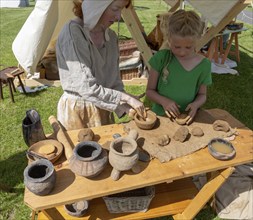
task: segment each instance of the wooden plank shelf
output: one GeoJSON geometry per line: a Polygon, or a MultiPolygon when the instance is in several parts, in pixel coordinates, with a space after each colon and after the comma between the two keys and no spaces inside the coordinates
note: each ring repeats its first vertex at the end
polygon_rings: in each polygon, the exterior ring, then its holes
{"type": "MultiPolygon", "coordinates": [[[[114,214],[109,212],[106,207],[105,203],[102,198],[94,199],[90,201],[89,208],[85,216],[80,218],[81,217],[74,217],[67,214],[63,206],[56,207],[56,209],[62,217],[62,219],[67,219],[72,220],[79,219],[83,220],[100,219],[106,220],[107,219],[129,219],[133,220],[140,219],[146,219],[153,218],[161,216],[173,215],[177,213],[181,213],[189,204],[198,192],[195,186],[191,180],[191,178],[184,179],[178,180],[171,183],[167,183],[159,184],[155,186],[156,193],[150,204],[149,208],[147,212],[125,213],[120,213],[114,214]]],[[[43,220],[50,219],[42,212],[38,212],[38,220],[43,220]]]]}

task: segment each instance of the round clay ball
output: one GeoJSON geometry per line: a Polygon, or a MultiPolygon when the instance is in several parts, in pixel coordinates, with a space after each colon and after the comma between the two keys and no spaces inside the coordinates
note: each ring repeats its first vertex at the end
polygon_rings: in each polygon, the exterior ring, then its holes
{"type": "Polygon", "coordinates": [[[94,136],[94,132],[89,128],[84,128],[80,130],[78,134],[78,140],[79,142],[86,141],[92,141],[94,136]]]}
{"type": "Polygon", "coordinates": [[[177,141],[184,142],[187,138],[189,134],[189,132],[188,128],[184,127],[180,127],[175,133],[173,137],[173,139],[177,141]]]}
{"type": "Polygon", "coordinates": [[[192,135],[198,137],[200,137],[204,135],[204,134],[203,130],[199,127],[194,127],[191,132],[192,135]]]}
{"type": "Polygon", "coordinates": [[[165,134],[166,135],[159,136],[157,141],[158,143],[158,145],[163,146],[165,146],[169,144],[170,140],[169,136],[165,134]]]}

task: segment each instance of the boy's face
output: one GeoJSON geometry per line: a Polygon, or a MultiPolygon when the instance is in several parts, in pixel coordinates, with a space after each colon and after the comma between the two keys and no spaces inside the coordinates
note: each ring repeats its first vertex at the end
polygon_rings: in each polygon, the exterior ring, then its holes
{"type": "Polygon", "coordinates": [[[99,20],[98,24],[102,25],[104,28],[105,29],[112,25],[115,22],[119,21],[121,17],[121,12],[124,7],[128,5],[129,1],[130,0],[114,0],[108,7],[104,12],[99,20]]]}
{"type": "Polygon", "coordinates": [[[171,36],[169,40],[169,42],[170,48],[172,52],[177,58],[181,59],[185,59],[189,58],[195,53],[196,39],[195,37],[187,37],[175,36],[171,36]]]}

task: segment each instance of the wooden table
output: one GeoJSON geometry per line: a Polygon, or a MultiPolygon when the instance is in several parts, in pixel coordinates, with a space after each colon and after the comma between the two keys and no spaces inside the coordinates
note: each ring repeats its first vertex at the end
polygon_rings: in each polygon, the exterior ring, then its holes
{"type": "MultiPolygon", "coordinates": [[[[151,160],[149,163],[139,162],[141,169],[140,174],[133,174],[131,171],[122,173],[121,178],[117,181],[113,181],[110,176],[112,168],[109,164],[101,174],[93,179],[88,179],[80,176],[76,176],[68,167],[67,161],[60,166],[56,166],[57,174],[56,184],[54,189],[48,196],[37,196],[26,189],[24,196],[24,202],[35,212],[40,211],[37,219],[75,219],[75,218],[66,214],[62,205],[78,201],[84,199],[91,201],[87,215],[81,218],[76,219],[145,219],[168,215],[173,215],[174,219],[192,219],[197,214],[216,192],[234,170],[234,166],[247,163],[253,161],[252,131],[245,126],[225,111],[217,109],[213,109],[208,111],[215,119],[223,119],[229,122],[231,126],[238,128],[239,134],[233,142],[236,152],[236,156],[232,160],[222,161],[214,159],[208,152],[207,147],[194,153],[165,163],[161,163],[156,159],[151,160]],[[156,194],[151,203],[148,211],[144,213],[140,212],[134,213],[110,214],[107,210],[101,197],[116,193],[151,185],[156,185],[156,194]],[[195,175],[215,171],[216,173],[198,193],[189,178],[195,175]]],[[[118,133],[125,135],[123,124],[115,124],[92,129],[96,135],[96,140],[102,145],[108,141],[111,141],[113,133],[118,133]]],[[[67,132],[73,144],[77,143],[77,130],[67,132]]]]}

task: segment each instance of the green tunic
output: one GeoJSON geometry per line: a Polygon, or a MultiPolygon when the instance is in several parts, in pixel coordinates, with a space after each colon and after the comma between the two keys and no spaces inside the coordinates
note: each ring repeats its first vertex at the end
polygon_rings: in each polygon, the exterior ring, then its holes
{"type": "MultiPolygon", "coordinates": [[[[160,74],[157,86],[157,92],[161,95],[169,98],[175,101],[180,107],[180,112],[183,112],[189,103],[193,102],[197,94],[201,84],[209,85],[212,83],[211,72],[211,63],[206,57],[197,65],[193,69],[189,71],[185,70],[176,57],[172,55],[168,68],[169,74],[166,80],[163,80],[163,69],[167,64],[170,58],[170,50],[165,49],[157,52],[149,61],[149,63],[153,69],[157,71],[160,74]]],[[[156,114],[161,115],[165,114],[163,107],[157,103],[153,103],[152,109],[156,114]]]]}

